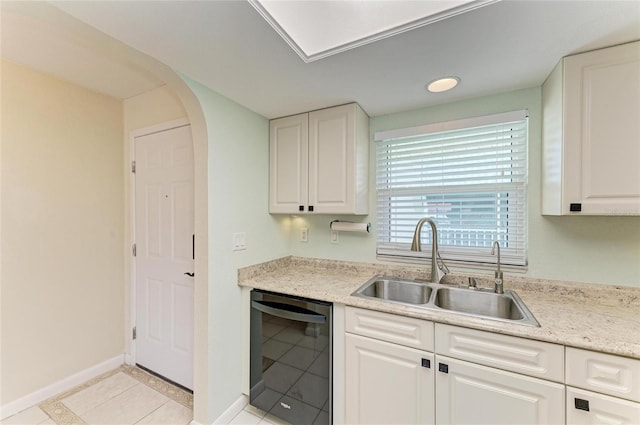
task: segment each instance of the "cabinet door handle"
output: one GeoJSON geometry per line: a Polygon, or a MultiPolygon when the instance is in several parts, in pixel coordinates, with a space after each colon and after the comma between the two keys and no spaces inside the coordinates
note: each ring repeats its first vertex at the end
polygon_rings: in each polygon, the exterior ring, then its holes
{"type": "Polygon", "coordinates": [[[299,205],[299,211],[302,211],[300,212],[304,211],[304,206],[303,205],[299,205]]]}
{"type": "Polygon", "coordinates": [[[444,373],[448,373],[448,365],[443,363],[439,363],[439,371],[444,373]]]}
{"type": "Polygon", "coordinates": [[[589,406],[589,401],[584,399],[574,398],[574,405],[576,409],[586,411],[590,411],[589,406]]]}
{"type": "Polygon", "coordinates": [[[426,368],[430,368],[431,367],[430,363],[431,363],[429,359],[422,358],[421,362],[421,366],[426,368]]]}
{"type": "Polygon", "coordinates": [[[313,212],[314,210],[314,206],[311,206],[311,204],[308,208],[309,213],[310,212],[313,212]]]}

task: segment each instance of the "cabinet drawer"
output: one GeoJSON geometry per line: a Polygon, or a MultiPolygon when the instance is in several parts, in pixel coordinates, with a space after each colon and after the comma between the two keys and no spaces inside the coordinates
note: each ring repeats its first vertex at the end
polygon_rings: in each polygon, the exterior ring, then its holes
{"type": "Polygon", "coordinates": [[[566,399],[567,425],[616,424],[621,424],[634,425],[640,423],[640,403],[637,403],[570,387],[566,387],[566,399]]]}
{"type": "Polygon", "coordinates": [[[640,403],[640,360],[633,359],[607,354],[567,347],[566,351],[567,373],[566,383],[570,385],[634,401],[640,403]]]}
{"type": "Polygon", "coordinates": [[[346,307],[346,332],[348,332],[406,346],[433,352],[434,330],[434,324],[431,322],[409,317],[356,308],[346,307]]]}
{"type": "Polygon", "coordinates": [[[499,334],[440,324],[436,324],[435,329],[435,345],[436,353],[492,367],[558,382],[564,382],[564,346],[499,334]]]}

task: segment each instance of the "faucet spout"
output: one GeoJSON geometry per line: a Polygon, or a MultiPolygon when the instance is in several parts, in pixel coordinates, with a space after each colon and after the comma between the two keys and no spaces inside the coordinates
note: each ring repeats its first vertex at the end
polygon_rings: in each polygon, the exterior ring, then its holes
{"type": "Polygon", "coordinates": [[[438,249],[438,245],[437,230],[435,222],[430,217],[425,217],[418,222],[415,229],[411,247],[411,251],[421,251],[421,234],[422,228],[425,222],[429,223],[433,237],[431,260],[431,283],[439,283],[440,281],[449,271],[448,269],[440,257],[438,249]],[[438,258],[440,258],[441,265],[438,264],[438,258]]]}

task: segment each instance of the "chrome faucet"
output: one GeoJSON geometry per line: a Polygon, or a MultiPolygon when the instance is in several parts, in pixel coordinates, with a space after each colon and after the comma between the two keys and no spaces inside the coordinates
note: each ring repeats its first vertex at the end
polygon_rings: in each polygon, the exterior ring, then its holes
{"type": "Polygon", "coordinates": [[[503,274],[501,270],[500,250],[500,246],[499,241],[494,241],[492,246],[491,255],[496,255],[496,247],[497,249],[497,269],[494,274],[495,280],[495,287],[494,292],[500,294],[504,294],[503,285],[503,274]]]}
{"type": "Polygon", "coordinates": [[[425,222],[427,222],[431,225],[433,243],[432,243],[431,266],[431,283],[439,283],[440,281],[449,271],[447,267],[440,256],[438,249],[437,229],[435,223],[431,218],[425,217],[418,222],[415,229],[411,247],[411,251],[421,252],[421,231],[425,222]],[[440,264],[438,264],[438,259],[440,260],[440,264]]]}

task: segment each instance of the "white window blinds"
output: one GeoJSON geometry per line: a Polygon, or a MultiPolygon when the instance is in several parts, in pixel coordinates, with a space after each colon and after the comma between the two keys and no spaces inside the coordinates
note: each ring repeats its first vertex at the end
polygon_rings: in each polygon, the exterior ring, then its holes
{"type": "Polygon", "coordinates": [[[429,257],[432,237],[427,226],[422,232],[423,252],[418,254],[409,251],[416,223],[423,217],[432,217],[437,224],[439,250],[444,260],[470,263],[496,263],[490,254],[492,241],[500,241],[502,263],[517,266],[526,266],[526,201],[528,125],[526,110],[434,125],[376,133],[377,155],[377,253],[382,256],[429,257]]]}

